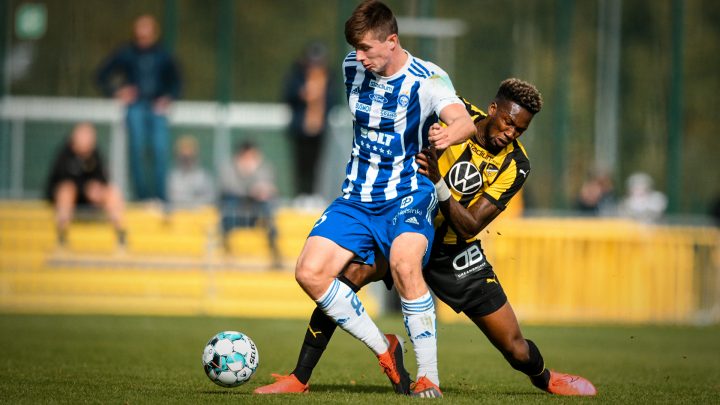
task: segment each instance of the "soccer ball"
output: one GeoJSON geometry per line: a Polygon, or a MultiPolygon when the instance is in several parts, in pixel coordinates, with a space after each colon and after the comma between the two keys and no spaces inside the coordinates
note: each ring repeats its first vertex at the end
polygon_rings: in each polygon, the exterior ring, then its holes
{"type": "Polygon", "coordinates": [[[225,331],[217,334],[209,340],[203,352],[202,361],[205,372],[209,379],[220,386],[229,388],[238,386],[247,382],[255,372],[259,364],[259,354],[255,343],[245,334],[235,331],[225,331]]]}

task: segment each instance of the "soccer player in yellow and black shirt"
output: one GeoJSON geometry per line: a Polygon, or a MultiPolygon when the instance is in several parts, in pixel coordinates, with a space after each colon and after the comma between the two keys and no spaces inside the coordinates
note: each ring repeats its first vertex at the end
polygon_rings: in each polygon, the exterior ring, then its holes
{"type": "MultiPolygon", "coordinates": [[[[518,79],[506,79],[485,113],[465,100],[466,106],[476,125],[477,135],[461,144],[453,146],[439,153],[432,149],[426,150],[416,156],[420,171],[435,183],[441,213],[435,219],[436,232],[430,260],[423,273],[427,283],[437,296],[457,312],[462,312],[471,319],[502,354],[513,368],[529,376],[532,383],[539,388],[557,395],[595,395],[596,389],[589,381],[581,377],[547,370],[537,345],[523,337],[517,320],[497,277],[482,250],[478,234],[503,211],[510,200],[522,187],[530,170],[529,160],[519,138],[542,107],[542,98],[535,87],[518,79]]],[[[335,329],[335,324],[316,308],[312,316],[295,370],[288,376],[273,374],[277,382],[255,389],[258,394],[306,392],[310,376],[335,329]]],[[[382,279],[390,286],[386,263],[381,259],[374,265],[352,263],[345,271],[341,280],[357,291],[369,282],[382,279]]],[[[439,387],[420,377],[406,393],[416,396],[429,397],[442,397],[439,387]]]]}

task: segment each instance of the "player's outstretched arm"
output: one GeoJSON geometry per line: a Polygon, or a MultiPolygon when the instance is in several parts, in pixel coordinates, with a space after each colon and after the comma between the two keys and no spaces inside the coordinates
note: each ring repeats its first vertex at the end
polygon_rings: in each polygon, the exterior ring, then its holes
{"type": "Polygon", "coordinates": [[[434,148],[429,148],[416,155],[416,161],[418,164],[420,173],[427,176],[436,186],[436,190],[438,194],[439,207],[449,224],[460,238],[465,239],[471,239],[481,231],[498,216],[502,212],[499,208],[486,199],[482,198],[475,204],[468,208],[466,208],[453,198],[447,186],[438,169],[437,156],[436,152],[434,148]]]}
{"type": "Polygon", "coordinates": [[[440,118],[446,125],[444,127],[438,124],[433,124],[429,130],[428,137],[432,145],[437,149],[445,149],[450,146],[461,143],[476,134],[476,128],[471,117],[463,105],[459,104],[450,104],[443,108],[440,114],[440,118]]]}

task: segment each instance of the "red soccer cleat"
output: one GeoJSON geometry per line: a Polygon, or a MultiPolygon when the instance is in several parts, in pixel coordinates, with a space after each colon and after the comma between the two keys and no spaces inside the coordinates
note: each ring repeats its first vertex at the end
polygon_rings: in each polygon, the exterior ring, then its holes
{"type": "Polygon", "coordinates": [[[278,394],[301,393],[307,393],[310,385],[301,383],[295,376],[294,374],[287,375],[273,374],[271,374],[276,380],[276,382],[256,388],[253,392],[255,394],[278,394]]]}
{"type": "Polygon", "coordinates": [[[410,393],[410,384],[411,382],[409,374],[404,367],[403,358],[403,347],[399,337],[393,334],[384,334],[389,344],[389,348],[387,352],[377,356],[380,364],[384,372],[388,377],[396,393],[407,395],[410,393]]]}
{"type": "Polygon", "coordinates": [[[439,387],[427,378],[424,376],[419,378],[417,382],[412,385],[412,390],[410,395],[414,397],[429,398],[442,398],[443,395],[439,387]]]}
{"type": "Polygon", "coordinates": [[[597,391],[591,382],[584,378],[579,376],[561,373],[550,370],[550,380],[546,391],[553,394],[568,396],[593,396],[597,394],[597,391]]]}

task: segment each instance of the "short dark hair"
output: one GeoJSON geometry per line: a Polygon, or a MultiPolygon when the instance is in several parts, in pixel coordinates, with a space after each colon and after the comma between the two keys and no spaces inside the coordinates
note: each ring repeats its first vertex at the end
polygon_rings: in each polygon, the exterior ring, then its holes
{"type": "Polygon", "coordinates": [[[393,13],[389,7],[380,1],[374,0],[366,0],[357,7],[345,24],[345,36],[347,43],[356,48],[363,38],[369,32],[373,32],[377,40],[383,40],[389,36],[398,33],[397,21],[393,13]]]}
{"type": "Polygon", "coordinates": [[[541,110],[543,102],[542,97],[540,93],[535,86],[531,84],[516,78],[510,78],[503,81],[500,86],[496,95],[496,99],[503,99],[514,102],[527,110],[533,114],[537,114],[541,110]]]}
{"type": "Polygon", "coordinates": [[[257,147],[254,142],[253,142],[249,140],[245,140],[243,141],[235,144],[234,151],[235,155],[240,155],[248,151],[257,149],[257,147]]]}

